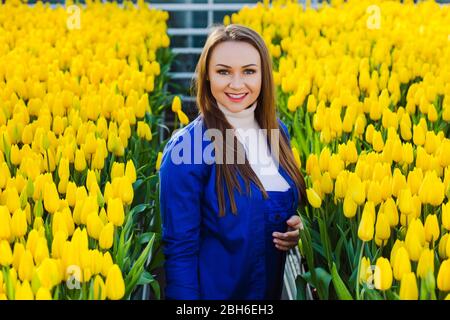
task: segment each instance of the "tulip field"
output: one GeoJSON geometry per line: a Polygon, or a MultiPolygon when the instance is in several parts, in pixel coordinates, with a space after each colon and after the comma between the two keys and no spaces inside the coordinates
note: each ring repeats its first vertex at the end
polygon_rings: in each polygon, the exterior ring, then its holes
{"type": "Polygon", "coordinates": [[[166,33],[168,13],[151,9],[142,5],[139,10],[130,5],[100,4],[90,3],[80,11],[81,24],[77,26],[76,11],[71,22],[66,9],[60,6],[55,8],[39,3],[32,7],[13,0],[0,6],[0,287],[0,299],[133,299],[141,285],[149,283],[156,298],[160,297],[160,288],[151,271],[163,263],[159,247],[160,224],[157,202],[157,159],[161,148],[159,140],[162,112],[168,98],[165,86],[172,56],[168,48],[170,40],[166,33]]]}
{"type": "Polygon", "coordinates": [[[280,116],[290,129],[292,147],[307,182],[308,207],[301,213],[306,229],[301,234],[299,248],[306,261],[308,272],[297,278],[298,299],[305,299],[305,288],[309,283],[318,299],[449,299],[450,283],[450,203],[450,62],[450,7],[429,1],[419,3],[387,1],[335,1],[316,10],[286,1],[280,1],[270,8],[262,5],[226,17],[224,23],[239,23],[252,27],[263,36],[274,61],[273,77],[278,89],[277,99],[280,116]]]}
{"type": "MultiPolygon", "coordinates": [[[[314,299],[450,299],[450,23],[450,6],[432,2],[362,0],[332,1],[313,8],[287,0],[263,1],[225,17],[223,24],[237,23],[253,28],[263,37],[273,59],[273,77],[277,90],[277,112],[289,129],[292,150],[307,184],[308,205],[299,211],[305,227],[298,245],[308,271],[296,279],[297,299],[305,299],[307,288],[312,288],[314,299]]],[[[167,32],[168,12],[154,9],[143,2],[118,4],[87,1],[85,6],[75,6],[70,1],[55,7],[39,2],[33,5],[14,0],[0,5],[0,300],[29,299],[99,300],[140,299],[145,284],[154,299],[160,299],[162,287],[155,277],[155,270],[163,265],[158,187],[158,171],[164,146],[164,112],[175,113],[175,128],[190,123],[177,92],[168,92],[169,72],[174,57],[167,32]]]]}

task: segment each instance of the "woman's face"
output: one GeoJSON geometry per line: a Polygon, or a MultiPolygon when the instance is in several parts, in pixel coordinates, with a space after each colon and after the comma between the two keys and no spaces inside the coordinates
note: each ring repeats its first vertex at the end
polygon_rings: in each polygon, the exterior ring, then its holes
{"type": "Polygon", "coordinates": [[[254,103],[260,94],[262,81],[261,68],[261,61],[259,53],[253,46],[245,42],[239,41],[227,41],[218,44],[214,49],[211,55],[208,68],[208,77],[212,94],[218,102],[232,112],[239,112],[245,109],[254,103]]]}

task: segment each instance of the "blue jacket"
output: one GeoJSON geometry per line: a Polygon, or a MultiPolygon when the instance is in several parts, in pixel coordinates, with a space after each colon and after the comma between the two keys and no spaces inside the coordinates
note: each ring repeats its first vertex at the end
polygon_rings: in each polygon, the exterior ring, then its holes
{"type": "MultiPolygon", "coordinates": [[[[262,194],[255,184],[251,182],[251,193],[247,196],[243,179],[237,175],[243,191],[241,195],[236,189],[234,193],[238,212],[236,216],[232,213],[229,198],[225,191],[225,217],[219,217],[218,203],[215,185],[215,171],[213,144],[209,139],[201,139],[206,128],[200,115],[195,120],[172,136],[164,149],[160,171],[160,205],[162,221],[162,230],[163,250],[165,257],[166,299],[221,299],[271,299],[270,290],[277,290],[276,299],[281,291],[282,273],[284,269],[285,253],[275,248],[272,241],[272,231],[286,232],[286,220],[296,212],[299,196],[294,183],[280,165],[279,171],[291,187],[292,198],[283,197],[285,206],[282,210],[269,209],[266,219],[262,215],[267,206],[262,194]],[[276,270],[266,262],[278,258],[276,270]],[[280,283],[280,287],[270,289],[269,282],[280,283]]],[[[285,133],[289,137],[286,126],[279,120],[280,125],[285,133]]],[[[274,194],[281,199],[283,195],[274,194]]]]}

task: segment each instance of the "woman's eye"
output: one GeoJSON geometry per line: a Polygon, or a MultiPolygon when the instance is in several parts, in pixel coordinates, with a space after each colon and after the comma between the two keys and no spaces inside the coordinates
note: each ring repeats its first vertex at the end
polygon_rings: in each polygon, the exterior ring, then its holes
{"type": "MultiPolygon", "coordinates": [[[[251,74],[255,73],[255,70],[249,69],[243,71],[245,72],[243,73],[247,74],[251,74]]],[[[218,73],[222,75],[223,74],[227,74],[228,72],[228,70],[219,70],[218,73]]]]}

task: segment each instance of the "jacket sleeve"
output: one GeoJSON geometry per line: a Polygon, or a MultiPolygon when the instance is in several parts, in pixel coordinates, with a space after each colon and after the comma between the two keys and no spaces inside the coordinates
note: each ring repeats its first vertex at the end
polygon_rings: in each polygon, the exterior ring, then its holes
{"type": "MultiPolygon", "coordinates": [[[[177,154],[175,150],[179,144],[180,138],[176,141],[169,141],[163,153],[162,163],[160,169],[160,206],[162,222],[162,232],[163,250],[165,257],[165,267],[166,284],[165,293],[166,299],[187,300],[199,299],[198,258],[200,238],[201,212],[201,196],[203,192],[204,180],[202,176],[202,165],[192,163],[179,163],[175,161],[177,154]]],[[[186,138],[185,134],[182,138],[186,138]]]]}

